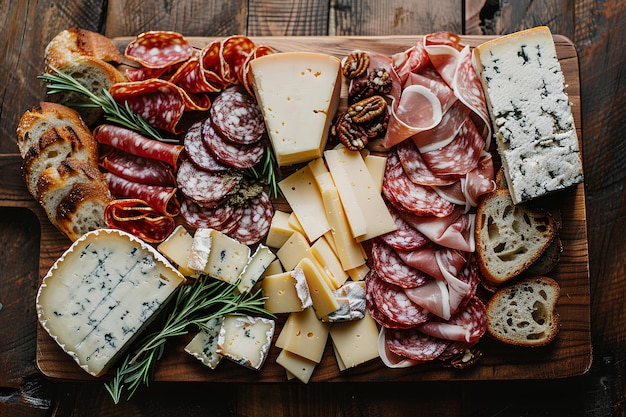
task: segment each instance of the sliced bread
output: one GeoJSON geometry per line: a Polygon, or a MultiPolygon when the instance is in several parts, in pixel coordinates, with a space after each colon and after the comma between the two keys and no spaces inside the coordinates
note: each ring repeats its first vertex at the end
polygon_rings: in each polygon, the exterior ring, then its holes
{"type": "Polygon", "coordinates": [[[85,233],[94,230],[106,227],[104,216],[105,210],[108,204],[113,201],[113,197],[107,192],[105,192],[99,184],[76,182],[71,188],[65,197],[59,202],[55,213],[50,213],[52,223],[69,238],[74,241],[81,237],[85,233]]]}
{"type": "Polygon", "coordinates": [[[523,279],[499,289],[486,304],[487,316],[487,331],[490,336],[504,343],[519,346],[533,347],[546,345],[552,341],[558,332],[559,328],[559,316],[556,307],[560,294],[560,287],[556,281],[548,277],[542,276],[536,276],[523,279]]]}
{"type": "MultiPolygon", "coordinates": [[[[125,81],[125,76],[111,63],[119,63],[123,60],[121,54],[110,39],[100,34],[81,29],[69,29],[60,33],[50,41],[45,50],[45,58],[46,72],[53,72],[52,67],[78,80],[94,94],[101,95],[103,89],[108,90],[115,83],[125,81]]],[[[78,93],[67,92],[62,94],[56,94],[50,97],[54,101],[68,105],[88,102],[83,95],[78,93]]],[[[87,124],[91,125],[98,120],[102,113],[102,109],[82,107],[79,112],[87,124]]]]}
{"type": "Polygon", "coordinates": [[[521,273],[536,261],[553,241],[557,233],[557,228],[554,220],[548,212],[525,205],[514,205],[508,189],[497,189],[482,199],[477,209],[475,231],[476,253],[479,266],[482,277],[494,285],[500,285],[521,273]]]}

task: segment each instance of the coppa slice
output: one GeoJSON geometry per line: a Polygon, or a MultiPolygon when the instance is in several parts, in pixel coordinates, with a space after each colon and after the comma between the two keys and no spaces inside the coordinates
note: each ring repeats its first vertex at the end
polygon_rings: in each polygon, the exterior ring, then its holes
{"type": "Polygon", "coordinates": [[[130,234],[118,230],[103,229],[86,234],[74,243],[53,266],[44,278],[37,297],[37,311],[40,323],[61,347],[87,372],[95,376],[102,375],[147,324],[153,319],[175,290],[185,279],[160,253],[130,234]]]}
{"type": "Polygon", "coordinates": [[[263,56],[251,61],[249,79],[262,110],[270,139],[275,152],[277,161],[280,166],[286,166],[320,157],[326,144],[330,124],[338,106],[341,84],[341,61],[335,57],[326,54],[305,52],[288,52],[263,56]]]}

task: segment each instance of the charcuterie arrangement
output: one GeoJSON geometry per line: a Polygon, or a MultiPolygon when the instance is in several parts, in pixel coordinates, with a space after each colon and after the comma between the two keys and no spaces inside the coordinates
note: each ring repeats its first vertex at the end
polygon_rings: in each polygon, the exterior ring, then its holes
{"type": "Polygon", "coordinates": [[[146,325],[185,310],[184,289],[221,284],[217,302],[184,317],[182,334],[196,334],[184,350],[215,373],[223,357],[259,373],[272,350],[278,350],[275,362],[285,369],[285,378],[308,383],[330,342],[340,372],[376,360],[391,368],[408,368],[435,361],[461,370],[481,360],[480,340],[484,336],[515,346],[544,346],[557,337],[559,282],[547,277],[562,253],[559,210],[542,203],[544,197],[583,181],[578,142],[552,37],[547,28],[533,28],[471,48],[457,35],[445,32],[425,35],[414,46],[391,55],[357,49],[342,57],[310,52],[282,52],[241,35],[218,39],[198,50],[177,32],[146,32],[129,41],[122,55],[106,37],[78,29],[61,32],[46,49],[46,80],[51,99],[24,113],[17,130],[25,180],[52,223],[73,242],[42,280],[36,306],[42,327],[86,372],[97,377],[117,370],[108,388],[118,402],[121,388],[132,380],[132,365],[158,366],[149,359],[170,335],[165,331],[145,340],[146,325]],[[535,291],[550,295],[537,301],[535,291]]]}

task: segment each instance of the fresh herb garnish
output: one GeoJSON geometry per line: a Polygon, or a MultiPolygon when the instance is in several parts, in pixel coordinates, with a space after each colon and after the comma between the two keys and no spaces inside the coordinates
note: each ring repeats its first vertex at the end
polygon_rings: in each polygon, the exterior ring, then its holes
{"type": "Polygon", "coordinates": [[[236,285],[213,279],[204,275],[194,283],[180,287],[175,299],[171,301],[173,306],[159,329],[142,338],[133,353],[128,354],[117,369],[114,379],[105,386],[115,403],[119,403],[125,390],[129,393],[126,398],[130,399],[141,385],[148,386],[155,369],[157,362],[163,355],[167,341],[172,338],[187,334],[193,327],[202,328],[208,320],[228,314],[268,314],[263,308],[264,300],[256,294],[245,293],[235,294],[236,285]]]}
{"type": "Polygon", "coordinates": [[[103,109],[105,120],[115,123],[149,137],[157,140],[166,142],[178,140],[165,138],[153,127],[149,124],[140,116],[132,111],[127,102],[121,107],[106,89],[102,89],[102,95],[95,94],[73,77],[53,67],[50,69],[57,74],[46,73],[37,77],[47,83],[47,94],[53,94],[69,92],[79,93],[83,95],[87,98],[88,102],[82,103],[71,103],[75,107],[99,108],[103,109]]]}
{"type": "Polygon", "coordinates": [[[246,174],[251,177],[257,179],[262,179],[269,186],[268,195],[271,198],[279,198],[282,194],[278,185],[278,181],[275,167],[276,163],[274,154],[269,146],[266,149],[262,162],[253,167],[246,170],[246,174]]]}

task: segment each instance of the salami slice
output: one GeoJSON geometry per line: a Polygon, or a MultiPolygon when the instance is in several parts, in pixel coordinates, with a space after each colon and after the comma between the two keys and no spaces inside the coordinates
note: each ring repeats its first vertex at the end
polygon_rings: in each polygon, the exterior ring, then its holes
{"type": "Polygon", "coordinates": [[[395,354],[414,360],[425,361],[430,361],[436,359],[439,355],[445,351],[450,342],[445,340],[426,335],[414,328],[408,329],[385,329],[385,336],[388,349],[395,354]]]}
{"type": "Polygon", "coordinates": [[[413,288],[421,285],[431,278],[424,273],[404,263],[391,247],[382,242],[381,240],[375,239],[372,245],[372,256],[373,268],[377,273],[380,279],[403,288],[413,288]]]}
{"type": "Polygon", "coordinates": [[[251,245],[258,243],[264,238],[269,230],[271,222],[274,212],[272,203],[267,194],[263,191],[259,196],[251,200],[242,210],[242,215],[235,229],[228,236],[244,244],[251,245]]]}
{"type": "Polygon", "coordinates": [[[452,142],[440,149],[423,153],[422,156],[431,171],[436,175],[451,178],[459,178],[464,176],[469,172],[476,167],[485,143],[471,119],[468,117],[452,142]]]}
{"type": "MultiPolygon", "coordinates": [[[[396,322],[381,312],[376,305],[373,300],[372,294],[371,290],[366,290],[366,305],[371,316],[378,324],[385,328],[400,329],[404,329],[413,327],[413,324],[404,324],[396,322]]],[[[366,277],[366,286],[369,280],[366,277]]]]}
{"type": "Polygon", "coordinates": [[[241,179],[241,174],[231,172],[213,173],[196,168],[190,161],[184,161],[179,168],[177,175],[177,183],[179,188],[183,195],[201,205],[212,205],[220,201],[230,193],[241,179]]]}
{"type": "Polygon", "coordinates": [[[431,215],[439,217],[443,217],[451,213],[454,209],[454,205],[441,197],[430,187],[413,183],[406,175],[397,155],[395,152],[390,152],[387,162],[383,185],[383,193],[393,205],[404,210],[420,215],[431,215]]]}
{"type": "Polygon", "coordinates": [[[428,238],[407,223],[399,214],[396,208],[387,202],[386,203],[389,212],[392,217],[397,228],[395,231],[387,233],[379,237],[386,243],[386,244],[394,248],[402,250],[414,250],[429,242],[428,238]]]}
{"type": "Polygon", "coordinates": [[[366,282],[367,291],[371,293],[372,300],[381,313],[385,315],[395,322],[405,325],[415,325],[423,323],[431,317],[431,314],[411,301],[399,286],[385,282],[375,273],[369,275],[366,282]]]}
{"type": "Polygon", "coordinates": [[[108,124],[104,124],[98,126],[94,131],[94,136],[98,142],[140,157],[158,160],[176,168],[185,146],[169,144],[147,138],[129,129],[118,126],[108,124]]]}
{"type": "Polygon", "coordinates": [[[167,216],[175,216],[179,214],[180,210],[180,204],[176,195],[176,188],[152,185],[148,185],[137,183],[115,175],[109,172],[105,174],[111,193],[117,197],[131,199],[139,199],[144,201],[151,207],[160,213],[167,216]]]}
{"type": "Polygon", "coordinates": [[[179,33],[168,31],[150,31],[141,34],[128,44],[125,50],[125,54],[126,58],[140,63],[144,66],[150,68],[163,68],[186,60],[192,56],[193,49],[187,40],[179,33]]]}
{"type": "Polygon", "coordinates": [[[221,172],[225,171],[229,168],[217,160],[210,152],[203,138],[203,125],[204,121],[198,121],[189,128],[185,134],[183,141],[188,158],[199,168],[211,172],[221,172]]]}
{"type": "Polygon", "coordinates": [[[221,82],[214,83],[208,78],[206,73],[201,69],[200,58],[196,56],[188,60],[182,65],[177,70],[169,79],[170,82],[179,86],[189,93],[211,93],[220,91],[222,87],[221,82]]]}
{"type": "Polygon", "coordinates": [[[231,77],[234,77],[233,82],[241,82],[238,76],[242,69],[247,59],[252,53],[256,47],[255,43],[248,37],[240,35],[234,35],[227,38],[223,41],[222,55],[227,64],[229,65],[231,77]]]}
{"type": "Polygon", "coordinates": [[[218,161],[228,166],[240,169],[246,169],[252,167],[262,160],[265,149],[265,145],[260,141],[251,145],[242,145],[233,143],[226,140],[218,133],[214,129],[211,122],[205,122],[203,125],[203,137],[208,148],[218,161]]]}
{"type": "Polygon", "coordinates": [[[442,339],[470,343],[476,343],[485,332],[487,327],[486,309],[483,303],[476,297],[472,297],[464,309],[452,315],[448,321],[444,321],[437,319],[431,320],[418,326],[418,329],[425,334],[442,339]]]}
{"type": "Polygon", "coordinates": [[[439,186],[447,185],[453,183],[454,180],[439,176],[432,172],[424,160],[421,154],[412,140],[406,140],[397,145],[396,151],[405,173],[412,182],[422,185],[439,186]]]}
{"type": "Polygon", "coordinates": [[[101,167],[110,172],[118,176],[134,182],[148,185],[169,186],[174,187],[176,182],[172,167],[158,160],[140,157],[114,148],[112,151],[103,156],[100,162],[101,167]]]}
{"type": "Polygon", "coordinates": [[[160,214],[145,202],[139,199],[122,199],[115,200],[108,204],[104,212],[104,220],[107,227],[122,230],[130,233],[149,243],[159,243],[166,239],[173,231],[175,227],[175,222],[173,217],[160,214]]]}
{"type": "Polygon", "coordinates": [[[253,144],[259,141],[265,132],[265,126],[264,119],[259,106],[254,98],[245,91],[243,87],[237,86],[233,86],[224,90],[214,101],[210,111],[211,120],[215,129],[226,139],[232,142],[243,145],[248,145],[253,144]]]}
{"type": "Polygon", "coordinates": [[[234,210],[232,206],[225,202],[224,202],[213,207],[203,207],[189,199],[184,198],[181,204],[181,208],[180,213],[185,222],[190,226],[197,229],[200,228],[218,228],[229,220],[233,214],[234,210]]]}

